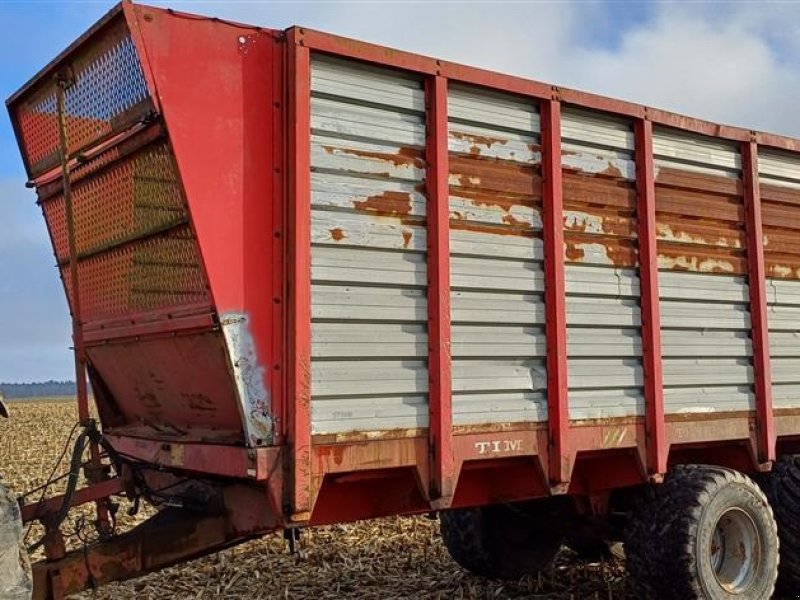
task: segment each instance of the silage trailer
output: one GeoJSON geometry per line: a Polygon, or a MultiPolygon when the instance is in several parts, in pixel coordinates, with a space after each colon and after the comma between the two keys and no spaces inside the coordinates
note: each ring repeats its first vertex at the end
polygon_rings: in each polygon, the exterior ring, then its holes
{"type": "MultiPolygon", "coordinates": [[[[800,593],[800,155],[800,141],[696,119],[652,108],[296,27],[275,30],[122,2],[6,101],[25,166],[43,212],[72,315],[81,427],[66,493],[34,503],[3,502],[4,557],[14,555],[21,523],[42,522],[45,558],[32,566],[33,596],[55,598],[173,565],[279,530],[293,541],[302,527],[394,515],[439,513],[443,541],[458,564],[479,575],[514,579],[543,569],[565,541],[584,554],[599,553],[609,540],[623,540],[634,592],[641,598],[768,598],[777,584],[787,594],[800,593]],[[98,541],[68,552],[60,526],[70,507],[93,502],[98,541]],[[131,531],[116,531],[114,513],[118,495],[162,508],[131,531]],[[89,411],[88,377],[100,423],[89,411]]],[[[19,598],[31,594],[24,567],[16,572],[19,598]]]]}

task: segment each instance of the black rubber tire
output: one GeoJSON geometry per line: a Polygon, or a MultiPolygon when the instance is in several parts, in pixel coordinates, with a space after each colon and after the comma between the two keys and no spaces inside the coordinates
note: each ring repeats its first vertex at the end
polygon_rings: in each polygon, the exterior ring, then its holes
{"type": "Polygon", "coordinates": [[[498,504],[474,508],[449,510],[440,513],[440,529],[444,543],[454,561],[471,573],[493,579],[516,580],[526,575],[535,575],[551,563],[561,547],[563,536],[558,519],[553,519],[548,506],[527,503],[521,506],[498,504]]]}
{"type": "Polygon", "coordinates": [[[625,534],[626,566],[631,576],[634,597],[664,600],[698,598],[717,600],[734,598],[769,599],[774,592],[779,560],[777,526],[765,495],[751,479],[737,471],[713,466],[689,465],[675,469],[641,506],[631,514],[625,534]],[[723,512],[735,507],[750,517],[760,544],[761,556],[747,588],[733,593],[725,590],[718,581],[709,558],[716,524],[723,512]]]}
{"type": "Polygon", "coordinates": [[[780,597],[796,597],[800,595],[800,455],[782,457],[774,466],[772,471],[758,479],[772,507],[777,524],[780,543],[780,561],[778,582],[776,588],[780,597]]]}

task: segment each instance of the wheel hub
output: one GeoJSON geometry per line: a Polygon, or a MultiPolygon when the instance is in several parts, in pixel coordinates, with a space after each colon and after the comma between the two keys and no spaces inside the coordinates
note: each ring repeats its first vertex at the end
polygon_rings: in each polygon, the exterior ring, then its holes
{"type": "Polygon", "coordinates": [[[753,581],[761,560],[761,544],[754,521],[746,512],[738,508],[730,508],[721,514],[715,525],[709,556],[712,568],[718,583],[726,591],[732,594],[740,594],[745,592],[753,581]]]}

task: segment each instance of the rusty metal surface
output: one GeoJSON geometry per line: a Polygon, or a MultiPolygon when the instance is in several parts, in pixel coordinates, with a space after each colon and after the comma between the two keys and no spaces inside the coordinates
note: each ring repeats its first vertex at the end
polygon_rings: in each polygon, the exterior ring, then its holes
{"type": "Polygon", "coordinates": [[[33,565],[34,598],[41,599],[70,595],[98,585],[127,579],[206,555],[275,530],[279,522],[271,506],[266,502],[263,488],[239,486],[231,486],[223,491],[220,498],[221,510],[207,513],[170,508],[163,510],[128,532],[69,553],[59,560],[39,562],[33,565]]]}
{"type": "Polygon", "coordinates": [[[448,112],[450,212],[453,385],[453,422],[457,426],[546,420],[546,385],[542,249],[541,244],[542,178],[538,104],[509,94],[501,94],[474,87],[452,85],[449,90],[448,112]]]}
{"type": "Polygon", "coordinates": [[[242,421],[235,389],[232,384],[225,343],[216,331],[139,340],[133,339],[88,347],[87,353],[92,365],[100,373],[114,400],[116,411],[124,415],[126,424],[150,427],[154,433],[160,432],[180,436],[197,429],[215,433],[224,439],[233,436],[242,439],[242,421]]]}
{"type": "Polygon", "coordinates": [[[654,128],[657,245],[660,274],[660,293],[665,411],[669,413],[709,414],[754,408],[752,346],[746,339],[751,327],[745,233],[745,213],[742,178],[742,160],[738,146],[719,140],[654,128]]]}
{"type": "Polygon", "coordinates": [[[633,129],[630,122],[599,113],[569,108],[562,113],[562,153],[564,208],[563,218],[566,271],[570,419],[575,420],[643,415],[642,375],[639,295],[640,291],[638,274],[636,201],[633,129]]]}
{"type": "Polygon", "coordinates": [[[426,268],[426,216],[424,91],[421,81],[398,72],[312,55],[311,70],[311,313],[311,395],[312,431],[317,435],[361,430],[375,431],[428,425],[428,404],[426,268]]]}

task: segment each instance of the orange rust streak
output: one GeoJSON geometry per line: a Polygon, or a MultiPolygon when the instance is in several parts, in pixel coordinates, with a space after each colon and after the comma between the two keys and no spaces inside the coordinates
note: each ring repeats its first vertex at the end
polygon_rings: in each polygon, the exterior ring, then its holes
{"type": "Polygon", "coordinates": [[[526,196],[517,196],[492,192],[487,193],[480,190],[470,190],[454,186],[450,186],[450,196],[466,199],[475,206],[496,207],[508,212],[516,206],[535,208],[541,207],[541,198],[526,196]]]}
{"type": "Polygon", "coordinates": [[[494,225],[470,221],[450,218],[450,230],[457,230],[496,235],[513,236],[523,237],[532,239],[541,237],[536,230],[530,227],[524,228],[519,228],[513,227],[508,224],[502,225],[494,225]]]}
{"type": "Polygon", "coordinates": [[[589,176],[565,171],[563,175],[563,188],[564,206],[579,204],[593,204],[601,206],[627,209],[633,212],[636,206],[636,192],[633,183],[629,182],[589,176]]]}
{"type": "Polygon", "coordinates": [[[482,190],[486,192],[499,192],[524,196],[532,196],[541,197],[542,191],[541,175],[538,167],[502,160],[485,160],[467,156],[450,153],[450,175],[458,177],[459,187],[474,190],[482,190]]]}
{"type": "Polygon", "coordinates": [[[582,263],[605,264],[621,267],[636,267],[638,258],[638,253],[634,242],[628,239],[594,234],[587,234],[571,231],[564,232],[565,260],[572,263],[582,263]],[[598,252],[604,256],[605,260],[596,256],[598,252]]]}
{"type": "Polygon", "coordinates": [[[743,248],[745,244],[745,233],[743,229],[743,225],[717,221],[688,218],[682,218],[669,214],[659,214],[656,235],[659,242],[670,243],[692,244],[733,248],[743,248]]]}
{"type": "Polygon", "coordinates": [[[747,274],[747,263],[743,250],[712,247],[700,247],[693,245],[659,242],[658,246],[659,268],[672,270],[710,273],[747,274]]]}
{"type": "Polygon", "coordinates": [[[763,226],[768,226],[794,230],[800,230],[800,212],[797,207],[783,204],[779,204],[772,202],[762,202],[762,220],[763,226]]]}
{"type": "Polygon", "coordinates": [[[411,231],[409,230],[403,230],[402,235],[404,242],[403,246],[404,248],[408,248],[411,241],[413,235],[411,231]]]}
{"type": "Polygon", "coordinates": [[[334,228],[329,230],[331,235],[331,238],[335,241],[341,241],[347,237],[346,233],[340,228],[334,228]]]}
{"type": "Polygon", "coordinates": [[[407,192],[385,191],[382,194],[368,197],[366,200],[352,202],[354,207],[358,211],[393,216],[404,216],[409,215],[412,209],[411,195],[407,192]]]}
{"type": "Polygon", "coordinates": [[[597,235],[608,235],[631,238],[636,238],[636,220],[627,215],[615,211],[603,210],[596,207],[590,207],[578,205],[565,206],[564,229],[568,231],[597,235]],[[594,224],[593,222],[599,222],[601,232],[590,231],[594,224]],[[583,213],[579,216],[573,213],[583,213]]]}
{"type": "Polygon", "coordinates": [[[671,168],[659,168],[655,183],[662,187],[699,191],[731,196],[741,196],[743,192],[741,181],[737,179],[723,177],[671,168]]]}
{"type": "Polygon", "coordinates": [[[499,138],[451,130],[449,135],[454,138],[463,141],[469,142],[473,144],[486,146],[488,148],[495,144],[504,145],[508,144],[508,140],[499,138]]]}
{"type": "Polygon", "coordinates": [[[322,146],[325,151],[330,154],[346,154],[362,158],[377,160],[389,163],[395,166],[413,166],[419,168],[425,168],[424,152],[420,149],[411,147],[400,147],[396,154],[361,150],[353,148],[344,148],[329,146],[322,146]]]}
{"type": "Polygon", "coordinates": [[[800,257],[796,255],[788,255],[784,254],[767,252],[765,250],[765,269],[767,277],[786,279],[800,279],[800,257]]]}
{"type": "Polygon", "coordinates": [[[760,185],[760,193],[762,202],[774,202],[793,205],[800,205],[800,189],[791,188],[766,184],[760,185]]]}
{"type": "Polygon", "coordinates": [[[771,228],[764,228],[765,247],[765,251],[774,254],[800,255],[800,237],[796,231],[788,230],[782,230],[771,228]]]}
{"type": "Polygon", "coordinates": [[[683,217],[695,217],[709,219],[717,221],[722,220],[744,223],[744,211],[742,198],[715,195],[706,193],[686,190],[678,190],[657,186],[656,191],[657,222],[662,220],[661,213],[669,213],[683,217]]]}

